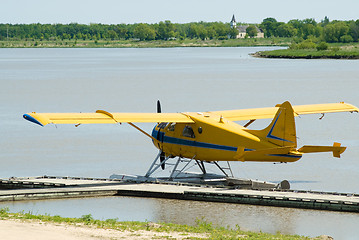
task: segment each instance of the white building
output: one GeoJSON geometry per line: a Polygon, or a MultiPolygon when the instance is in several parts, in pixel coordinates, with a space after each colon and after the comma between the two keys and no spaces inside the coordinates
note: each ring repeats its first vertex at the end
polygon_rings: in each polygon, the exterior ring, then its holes
{"type": "MultiPolygon", "coordinates": [[[[246,29],[251,25],[241,25],[237,26],[237,25],[234,14],[233,13],[232,19],[230,23],[230,25],[232,28],[236,28],[239,32],[236,38],[245,38],[247,34],[246,29]]],[[[263,30],[255,26],[257,31],[257,35],[253,38],[264,38],[264,34],[263,30]]]]}

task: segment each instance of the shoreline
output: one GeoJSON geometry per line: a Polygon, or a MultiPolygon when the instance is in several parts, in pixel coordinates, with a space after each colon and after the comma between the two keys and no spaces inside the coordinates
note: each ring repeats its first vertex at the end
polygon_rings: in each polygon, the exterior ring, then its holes
{"type": "Polygon", "coordinates": [[[214,226],[210,223],[203,220],[198,220],[195,226],[166,223],[140,222],[131,221],[125,222],[120,222],[116,219],[98,220],[93,219],[91,215],[84,215],[80,218],[66,218],[58,216],[40,215],[34,215],[30,213],[9,213],[8,209],[4,208],[0,210],[0,231],[3,237],[10,240],[14,239],[43,240],[51,238],[55,240],[60,239],[78,240],[95,239],[125,239],[129,238],[134,239],[276,239],[280,240],[293,239],[314,239],[329,240],[334,238],[324,235],[313,238],[296,235],[288,235],[279,233],[273,234],[258,232],[243,231],[238,227],[235,229],[229,229],[228,227],[214,226]]]}
{"type": "Polygon", "coordinates": [[[253,54],[251,54],[251,56],[259,58],[279,59],[325,59],[352,60],[358,60],[359,58],[359,54],[358,56],[348,55],[350,56],[340,55],[336,55],[330,56],[326,55],[318,56],[307,54],[309,55],[303,56],[297,56],[279,55],[262,55],[261,52],[257,52],[253,54]]]}
{"type": "Polygon", "coordinates": [[[253,57],[266,58],[271,58],[294,59],[333,59],[354,60],[359,59],[359,43],[354,43],[350,45],[346,44],[338,45],[339,44],[333,45],[326,50],[318,50],[314,48],[304,49],[289,49],[291,48],[277,50],[265,51],[260,51],[252,54],[253,57]]]}
{"type": "Polygon", "coordinates": [[[0,41],[0,48],[163,48],[186,47],[251,47],[288,46],[290,43],[290,39],[285,38],[279,39],[264,38],[260,39],[248,38],[250,39],[230,39],[220,40],[216,39],[208,40],[193,39],[175,40],[164,41],[164,40],[143,41],[133,40],[62,40],[38,40],[34,39],[30,40],[20,40],[0,41]]]}

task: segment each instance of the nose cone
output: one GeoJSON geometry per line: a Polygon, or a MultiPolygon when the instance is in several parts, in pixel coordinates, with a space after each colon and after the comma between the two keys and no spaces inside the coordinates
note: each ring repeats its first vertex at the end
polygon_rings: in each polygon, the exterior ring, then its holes
{"type": "Polygon", "coordinates": [[[157,125],[153,128],[152,133],[153,134],[151,134],[153,138],[157,139],[158,131],[156,129],[157,125]]]}
{"type": "Polygon", "coordinates": [[[156,129],[157,125],[153,128],[152,133],[153,134],[151,134],[153,138],[152,141],[155,147],[159,149],[160,149],[159,142],[154,140],[155,139],[159,140],[158,139],[158,135],[159,133],[156,129]]]}

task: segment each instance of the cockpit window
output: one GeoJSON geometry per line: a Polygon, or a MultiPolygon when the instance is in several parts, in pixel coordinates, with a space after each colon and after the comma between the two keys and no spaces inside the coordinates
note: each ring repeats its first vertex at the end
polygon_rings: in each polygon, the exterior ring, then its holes
{"type": "Polygon", "coordinates": [[[163,129],[167,126],[167,123],[165,122],[160,123],[158,124],[158,128],[163,129]]]}
{"type": "Polygon", "coordinates": [[[193,130],[191,126],[186,125],[183,130],[182,135],[185,137],[195,138],[195,135],[193,130]]]}
{"type": "Polygon", "coordinates": [[[175,129],[176,123],[171,123],[170,125],[169,123],[168,130],[169,131],[174,131],[175,129]]]}

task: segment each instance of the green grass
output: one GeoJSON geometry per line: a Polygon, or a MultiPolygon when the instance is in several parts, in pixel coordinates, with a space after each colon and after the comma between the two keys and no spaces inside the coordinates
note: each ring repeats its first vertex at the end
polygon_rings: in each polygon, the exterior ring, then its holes
{"type": "Polygon", "coordinates": [[[220,40],[216,39],[210,40],[192,39],[176,40],[166,41],[160,40],[148,41],[126,40],[62,40],[44,41],[38,40],[18,40],[0,41],[0,48],[157,48],[180,47],[234,47],[257,46],[288,46],[291,40],[287,38],[264,38],[260,39],[230,39],[220,40]]]}
{"type": "Polygon", "coordinates": [[[242,231],[238,225],[234,230],[228,227],[213,226],[213,224],[203,220],[197,220],[195,226],[184,225],[168,223],[155,223],[131,221],[121,222],[116,219],[98,220],[94,219],[91,215],[84,215],[80,218],[67,218],[65,217],[45,215],[35,215],[31,213],[26,213],[22,212],[18,213],[10,213],[8,208],[2,208],[0,211],[0,220],[9,219],[17,219],[26,221],[29,220],[53,223],[60,223],[72,225],[85,225],[105,229],[112,229],[120,231],[131,231],[135,232],[141,230],[156,232],[164,232],[169,233],[174,232],[178,232],[184,235],[191,233],[198,233],[205,234],[209,237],[206,239],[277,239],[281,240],[298,239],[310,239],[312,238],[295,235],[285,235],[278,232],[277,234],[271,234],[259,232],[259,233],[254,232],[242,231]]]}
{"type": "Polygon", "coordinates": [[[351,44],[331,44],[328,50],[319,51],[316,49],[285,49],[269,51],[265,51],[257,52],[254,56],[269,58],[295,58],[316,59],[320,58],[343,59],[359,59],[359,43],[351,44]]]}

